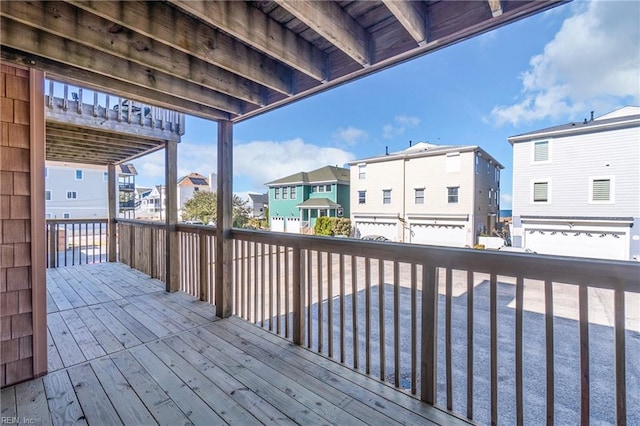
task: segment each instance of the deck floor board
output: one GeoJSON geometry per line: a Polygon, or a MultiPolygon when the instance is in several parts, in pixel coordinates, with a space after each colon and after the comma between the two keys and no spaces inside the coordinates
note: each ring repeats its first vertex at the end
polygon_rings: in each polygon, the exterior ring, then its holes
{"type": "Polygon", "coordinates": [[[70,424],[109,425],[128,424],[197,425],[230,424],[314,425],[319,424],[465,424],[459,419],[423,403],[374,379],[352,370],[236,317],[221,320],[215,317],[215,308],[184,293],[167,293],[162,283],[117,262],[48,270],[48,357],[49,375],[2,389],[2,417],[36,419],[36,424],[66,425],[70,424]]]}

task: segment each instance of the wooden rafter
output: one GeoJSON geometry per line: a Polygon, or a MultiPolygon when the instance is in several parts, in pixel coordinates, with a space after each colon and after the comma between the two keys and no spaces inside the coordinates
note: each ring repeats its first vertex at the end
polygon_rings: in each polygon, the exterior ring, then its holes
{"type": "Polygon", "coordinates": [[[500,0],[487,0],[489,4],[492,14],[493,18],[498,17],[502,15],[503,13],[502,5],[502,1],[500,0]]]}
{"type": "Polygon", "coordinates": [[[366,30],[361,27],[357,21],[348,14],[337,4],[333,2],[324,2],[316,1],[306,2],[295,0],[275,0],[278,4],[350,57],[363,66],[371,65],[370,51],[369,47],[370,41],[366,30]]]}
{"type": "Polygon", "coordinates": [[[382,0],[385,5],[393,14],[398,21],[408,32],[418,44],[423,44],[427,42],[426,9],[424,3],[412,1],[386,0],[382,0]]]}

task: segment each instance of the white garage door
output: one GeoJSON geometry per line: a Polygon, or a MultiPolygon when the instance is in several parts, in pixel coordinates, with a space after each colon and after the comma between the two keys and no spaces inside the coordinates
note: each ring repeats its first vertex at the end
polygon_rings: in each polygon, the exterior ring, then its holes
{"type": "Polygon", "coordinates": [[[580,257],[609,259],[628,260],[627,248],[628,246],[628,236],[623,232],[581,232],[529,229],[525,229],[524,234],[524,247],[541,254],[545,254],[580,257]]]}
{"type": "Polygon", "coordinates": [[[272,217],[271,220],[271,231],[278,232],[284,232],[284,218],[280,217],[272,217]]]}
{"type": "Polygon", "coordinates": [[[398,237],[398,233],[396,224],[392,223],[368,222],[356,222],[357,234],[359,238],[370,235],[378,235],[383,236],[387,238],[392,241],[397,241],[398,237]]]}
{"type": "Polygon", "coordinates": [[[466,244],[466,236],[465,227],[461,225],[412,224],[410,228],[411,230],[411,242],[413,243],[457,247],[464,247],[466,244]]]}
{"type": "Polygon", "coordinates": [[[300,233],[300,218],[287,218],[286,220],[286,224],[285,229],[287,233],[300,233]]]}

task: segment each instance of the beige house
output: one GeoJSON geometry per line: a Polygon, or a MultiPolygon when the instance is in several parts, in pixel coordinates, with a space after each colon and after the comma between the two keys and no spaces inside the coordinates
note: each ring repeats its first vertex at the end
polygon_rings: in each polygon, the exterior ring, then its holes
{"type": "Polygon", "coordinates": [[[413,145],[402,151],[351,162],[351,218],[357,238],[367,235],[380,235],[394,241],[461,247],[473,245],[481,233],[490,233],[495,226],[499,209],[500,171],[504,167],[479,146],[443,146],[422,142],[413,145]]]}

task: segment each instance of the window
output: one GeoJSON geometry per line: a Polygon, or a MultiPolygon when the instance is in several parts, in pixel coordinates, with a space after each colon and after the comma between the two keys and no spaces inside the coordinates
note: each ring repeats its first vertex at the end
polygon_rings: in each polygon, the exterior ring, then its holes
{"type": "Polygon", "coordinates": [[[332,185],[326,185],[325,187],[325,191],[327,192],[331,192],[332,190],[332,185]]]}
{"type": "Polygon", "coordinates": [[[613,191],[612,178],[608,177],[596,178],[590,178],[589,198],[589,202],[605,202],[613,202],[613,191]]]}
{"type": "Polygon", "coordinates": [[[78,180],[82,180],[83,178],[83,171],[78,169],[78,170],[75,171],[75,179],[78,180]]]}
{"type": "Polygon", "coordinates": [[[69,199],[76,199],[78,198],[77,191],[67,191],[66,194],[66,198],[69,199]]]}
{"type": "Polygon", "coordinates": [[[52,214],[50,213],[46,213],[45,216],[46,219],[50,219],[52,218],[52,214]]]}
{"type": "Polygon", "coordinates": [[[499,182],[500,178],[500,171],[499,167],[496,166],[495,171],[495,182],[499,182]]]}
{"type": "Polygon", "coordinates": [[[391,191],[390,189],[388,190],[383,190],[383,204],[391,204],[391,191]]]}
{"type": "Polygon", "coordinates": [[[478,153],[475,158],[475,173],[477,174],[479,173],[479,169],[480,165],[479,164],[480,156],[478,153]]]}
{"type": "Polygon", "coordinates": [[[534,142],[534,162],[545,162],[549,161],[549,142],[547,141],[534,142]]]}
{"type": "Polygon", "coordinates": [[[279,199],[280,197],[280,188],[274,188],[274,199],[279,199]]]}
{"type": "Polygon", "coordinates": [[[493,199],[493,188],[490,188],[488,193],[488,197],[489,205],[492,205],[493,199]]]}
{"type": "Polygon", "coordinates": [[[358,165],[358,178],[361,179],[366,179],[366,165],[358,165]]]}
{"type": "Polygon", "coordinates": [[[424,195],[425,189],[423,188],[416,188],[415,191],[415,204],[424,204],[424,195]]]}
{"type": "Polygon", "coordinates": [[[103,181],[106,182],[108,181],[108,172],[103,172],[103,181]]]}
{"type": "Polygon", "coordinates": [[[50,190],[46,190],[45,193],[45,199],[46,201],[50,201],[52,198],[52,194],[50,190]]]}
{"type": "Polygon", "coordinates": [[[290,198],[291,200],[295,200],[297,197],[296,191],[296,187],[295,186],[291,186],[290,189],[290,198]]]}
{"type": "Polygon", "coordinates": [[[446,171],[449,172],[459,172],[460,168],[460,153],[451,153],[446,155],[446,171]]]}
{"type": "Polygon", "coordinates": [[[320,209],[319,212],[319,216],[322,217],[326,217],[327,215],[327,210],[325,209],[320,209]]]}
{"type": "Polygon", "coordinates": [[[282,190],[282,199],[288,199],[288,193],[289,195],[288,187],[283,187],[282,190]]]}
{"type": "Polygon", "coordinates": [[[194,192],[198,192],[200,188],[198,187],[194,187],[194,192]]]}
{"type": "Polygon", "coordinates": [[[533,182],[533,203],[545,203],[549,202],[549,182],[533,182]]]}
{"type": "Polygon", "coordinates": [[[63,213],[63,218],[65,219],[69,219],[70,217],[70,213],[63,213]]]}
{"type": "Polygon", "coordinates": [[[447,188],[448,196],[448,203],[458,203],[459,197],[459,187],[449,187],[447,188]]]}
{"type": "Polygon", "coordinates": [[[361,204],[366,204],[366,191],[358,191],[358,203],[361,204]]]}
{"type": "Polygon", "coordinates": [[[489,174],[491,170],[491,162],[489,162],[491,161],[487,162],[486,166],[486,170],[487,174],[489,174]]]}
{"type": "Polygon", "coordinates": [[[47,178],[48,178],[48,169],[49,168],[45,167],[44,172],[44,177],[47,178]]]}

